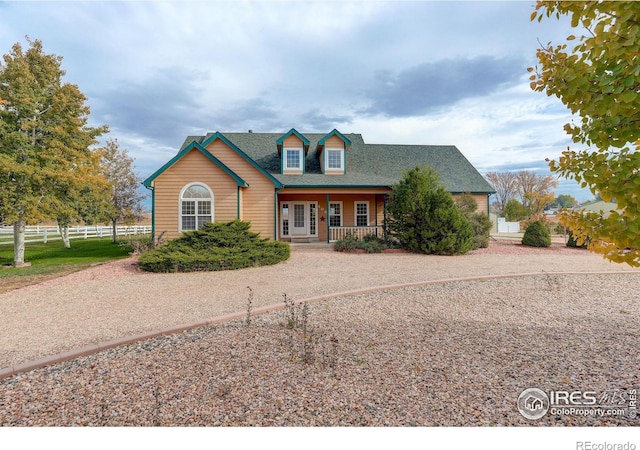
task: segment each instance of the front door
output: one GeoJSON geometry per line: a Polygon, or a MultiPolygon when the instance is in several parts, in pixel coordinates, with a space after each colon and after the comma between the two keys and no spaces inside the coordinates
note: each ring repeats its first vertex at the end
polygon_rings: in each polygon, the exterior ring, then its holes
{"type": "Polygon", "coordinates": [[[291,235],[295,237],[296,236],[306,236],[308,235],[306,207],[306,202],[304,203],[292,203],[292,212],[291,235]]]}

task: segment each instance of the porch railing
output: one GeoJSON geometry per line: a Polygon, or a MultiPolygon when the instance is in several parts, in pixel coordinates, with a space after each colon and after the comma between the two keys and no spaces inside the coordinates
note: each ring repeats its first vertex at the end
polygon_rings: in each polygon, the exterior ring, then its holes
{"type": "Polygon", "coordinates": [[[349,233],[354,235],[360,239],[368,235],[372,235],[377,236],[383,238],[383,226],[342,226],[340,227],[329,227],[330,235],[329,242],[333,242],[344,239],[349,233]]]}

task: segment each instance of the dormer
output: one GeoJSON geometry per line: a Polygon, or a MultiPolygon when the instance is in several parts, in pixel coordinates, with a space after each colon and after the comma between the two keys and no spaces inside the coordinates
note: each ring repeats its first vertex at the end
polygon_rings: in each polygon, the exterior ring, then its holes
{"type": "Polygon", "coordinates": [[[323,174],[332,175],[342,175],[346,173],[346,152],[351,146],[351,141],[341,134],[338,130],[334,129],[319,141],[317,147],[317,152],[319,156],[321,170],[323,174]]]}
{"type": "Polygon", "coordinates": [[[277,147],[281,162],[281,174],[305,174],[305,160],[309,149],[310,141],[296,130],[293,127],[291,130],[280,137],[276,142],[277,147]]]}

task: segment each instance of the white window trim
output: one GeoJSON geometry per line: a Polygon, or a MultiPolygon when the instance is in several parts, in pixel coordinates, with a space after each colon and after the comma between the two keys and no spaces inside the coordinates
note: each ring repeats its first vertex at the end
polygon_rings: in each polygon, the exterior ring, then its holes
{"type": "Polygon", "coordinates": [[[370,226],[370,206],[369,201],[355,201],[354,204],[354,226],[358,226],[357,223],[357,219],[358,215],[357,210],[357,206],[360,204],[366,204],[367,208],[367,222],[366,226],[370,226]]]}
{"type": "Polygon", "coordinates": [[[283,166],[284,170],[301,171],[303,171],[304,163],[304,158],[303,149],[301,148],[294,148],[288,147],[283,149],[283,166]],[[300,167],[288,167],[287,160],[287,153],[290,151],[296,151],[299,153],[300,167]]]}
{"type": "Polygon", "coordinates": [[[307,212],[309,216],[309,224],[308,222],[309,236],[312,237],[317,237],[318,235],[318,230],[319,226],[318,219],[318,210],[319,206],[317,201],[311,201],[307,202],[307,212]],[[315,207],[315,221],[312,221],[311,214],[311,210],[310,205],[312,205],[312,203],[315,207]],[[314,223],[315,227],[315,233],[311,233],[311,224],[314,223]]]}
{"type": "Polygon", "coordinates": [[[324,162],[325,172],[344,172],[345,162],[345,152],[343,148],[326,148],[325,151],[324,162]],[[340,151],[340,168],[329,168],[329,163],[328,165],[329,160],[328,156],[330,151],[340,151]]]}
{"type": "MultiPolygon", "coordinates": [[[[192,186],[197,185],[201,186],[207,189],[211,197],[210,199],[211,203],[211,222],[215,221],[214,195],[212,191],[205,182],[192,182],[184,186],[181,190],[178,199],[178,230],[181,234],[183,232],[182,225],[182,206],[183,196],[187,189],[188,189],[192,186]]],[[[196,229],[198,229],[198,224],[196,219],[196,229]]],[[[197,216],[197,205],[196,207],[196,218],[197,216]]],[[[191,199],[196,201],[200,199],[198,199],[191,199]]],[[[185,230],[188,231],[194,231],[192,230],[185,230]]]]}
{"type": "Polygon", "coordinates": [[[344,222],[344,206],[342,201],[330,201],[329,203],[328,212],[328,216],[327,220],[330,221],[330,217],[334,214],[330,214],[330,210],[331,204],[340,204],[340,212],[341,210],[340,219],[340,225],[337,225],[341,227],[342,227],[344,222]]]}
{"type": "Polygon", "coordinates": [[[290,201],[281,201],[280,204],[279,212],[280,216],[280,235],[283,237],[290,237],[291,217],[290,205],[290,201]],[[284,204],[288,205],[288,211],[287,220],[289,224],[289,229],[287,234],[283,234],[284,222],[285,219],[283,213],[282,214],[283,209],[283,205],[286,205],[284,204]]]}

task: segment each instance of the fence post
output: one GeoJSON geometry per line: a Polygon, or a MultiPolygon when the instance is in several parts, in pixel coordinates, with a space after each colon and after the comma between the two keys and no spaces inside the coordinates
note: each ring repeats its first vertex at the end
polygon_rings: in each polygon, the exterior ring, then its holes
{"type": "Polygon", "coordinates": [[[87,239],[88,237],[88,228],[85,224],[84,235],[84,239],[87,239]]]}
{"type": "Polygon", "coordinates": [[[46,244],[48,240],[48,235],[46,226],[43,231],[43,243],[45,243],[46,244]]]}

